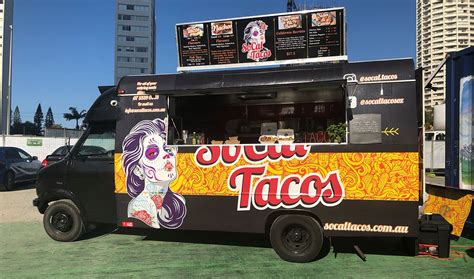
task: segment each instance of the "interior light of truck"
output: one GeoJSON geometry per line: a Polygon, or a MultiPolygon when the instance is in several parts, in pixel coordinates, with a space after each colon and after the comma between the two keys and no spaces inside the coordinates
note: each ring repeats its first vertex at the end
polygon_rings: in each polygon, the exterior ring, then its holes
{"type": "Polygon", "coordinates": [[[274,99],[277,97],[277,93],[275,92],[271,93],[257,94],[249,94],[241,95],[238,97],[242,100],[252,100],[269,99],[274,99]]]}

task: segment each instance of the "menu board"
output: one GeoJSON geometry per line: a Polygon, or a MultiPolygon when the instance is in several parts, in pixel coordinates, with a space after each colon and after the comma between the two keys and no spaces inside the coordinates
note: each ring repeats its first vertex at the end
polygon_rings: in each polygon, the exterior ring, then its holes
{"type": "Polygon", "coordinates": [[[341,43],[340,36],[341,31],[339,25],[337,24],[338,20],[338,13],[335,11],[326,11],[322,12],[311,13],[311,17],[308,17],[308,39],[309,43],[308,50],[308,55],[312,57],[325,57],[329,56],[340,55],[341,51],[340,47],[341,43]]]}
{"type": "Polygon", "coordinates": [[[307,34],[307,24],[305,19],[304,21],[304,15],[300,14],[295,15],[279,16],[277,30],[275,31],[276,41],[276,59],[279,60],[294,59],[307,58],[307,49],[308,45],[307,34]]]}
{"type": "Polygon", "coordinates": [[[197,24],[191,24],[177,27],[178,32],[180,40],[180,59],[184,65],[191,66],[196,66],[209,65],[209,40],[208,31],[204,24],[199,23],[197,24]]]}
{"type": "Polygon", "coordinates": [[[195,23],[179,24],[176,27],[179,61],[178,71],[207,69],[227,67],[244,67],[260,65],[290,64],[342,60],[348,60],[345,51],[345,32],[344,11],[342,7],[333,9],[317,10],[242,18],[195,23]]]}
{"type": "Polygon", "coordinates": [[[209,54],[210,60],[210,64],[229,64],[238,63],[237,50],[237,45],[235,25],[232,21],[224,21],[222,22],[214,22],[210,24],[210,49],[209,54]]]}

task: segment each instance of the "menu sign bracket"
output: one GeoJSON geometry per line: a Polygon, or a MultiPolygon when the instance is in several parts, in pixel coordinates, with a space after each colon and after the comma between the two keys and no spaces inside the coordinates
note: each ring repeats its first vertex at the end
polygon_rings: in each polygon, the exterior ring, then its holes
{"type": "Polygon", "coordinates": [[[176,71],[206,70],[211,69],[296,64],[347,60],[345,44],[345,13],[344,8],[332,8],[328,9],[302,11],[294,13],[286,13],[210,21],[180,24],[176,25],[179,64],[176,71]]]}
{"type": "Polygon", "coordinates": [[[196,70],[207,70],[220,69],[235,68],[256,67],[261,66],[284,65],[297,64],[312,63],[316,63],[336,61],[347,61],[348,59],[347,54],[342,56],[326,57],[314,58],[300,59],[281,61],[271,61],[263,63],[256,62],[243,64],[230,64],[216,65],[204,66],[182,67],[177,67],[177,72],[186,72],[196,70]]]}

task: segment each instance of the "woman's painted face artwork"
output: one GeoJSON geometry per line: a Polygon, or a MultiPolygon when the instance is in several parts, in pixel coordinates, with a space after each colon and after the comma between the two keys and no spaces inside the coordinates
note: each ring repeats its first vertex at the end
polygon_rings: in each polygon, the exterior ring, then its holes
{"type": "Polygon", "coordinates": [[[122,166],[126,176],[127,193],[132,198],[128,204],[127,215],[130,218],[134,218],[139,220],[151,227],[156,228],[166,227],[172,229],[180,227],[186,215],[186,203],[185,198],[169,189],[169,184],[177,178],[176,162],[177,148],[168,146],[166,142],[166,135],[167,129],[166,120],[158,119],[141,121],[133,127],[123,141],[122,166]]]}
{"type": "Polygon", "coordinates": [[[160,135],[149,135],[144,138],[143,143],[144,151],[140,161],[140,164],[145,177],[151,182],[170,181],[176,179],[176,148],[167,147],[165,140],[160,135]]]}
{"type": "Polygon", "coordinates": [[[250,42],[253,43],[265,43],[265,30],[261,29],[260,26],[253,26],[250,32],[250,42]]]}

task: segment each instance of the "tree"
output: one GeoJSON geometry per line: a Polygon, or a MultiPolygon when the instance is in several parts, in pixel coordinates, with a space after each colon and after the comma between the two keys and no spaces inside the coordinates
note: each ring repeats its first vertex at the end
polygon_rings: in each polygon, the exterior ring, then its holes
{"type": "Polygon", "coordinates": [[[14,111],[12,119],[11,134],[20,134],[23,132],[21,116],[18,106],[16,106],[14,111]]]}
{"type": "Polygon", "coordinates": [[[26,135],[37,135],[36,132],[37,132],[37,128],[36,124],[33,123],[29,121],[26,121],[26,122],[22,124],[23,134],[26,135]]]}
{"type": "Polygon", "coordinates": [[[18,106],[16,106],[13,114],[13,124],[20,124],[22,123],[20,111],[18,106]]]}
{"type": "Polygon", "coordinates": [[[43,134],[43,128],[44,116],[42,111],[41,104],[38,104],[38,106],[34,116],[35,133],[35,135],[37,135],[39,136],[43,134]]]}
{"type": "Polygon", "coordinates": [[[49,107],[45,118],[45,128],[49,128],[53,125],[55,124],[54,121],[53,113],[52,112],[51,107],[49,107]]]}
{"type": "Polygon", "coordinates": [[[83,110],[80,112],[78,112],[76,107],[69,107],[70,113],[65,113],[63,114],[65,119],[68,121],[72,120],[76,120],[76,128],[78,131],[79,127],[79,119],[81,119],[85,117],[86,116],[86,112],[87,111],[83,110]]]}

